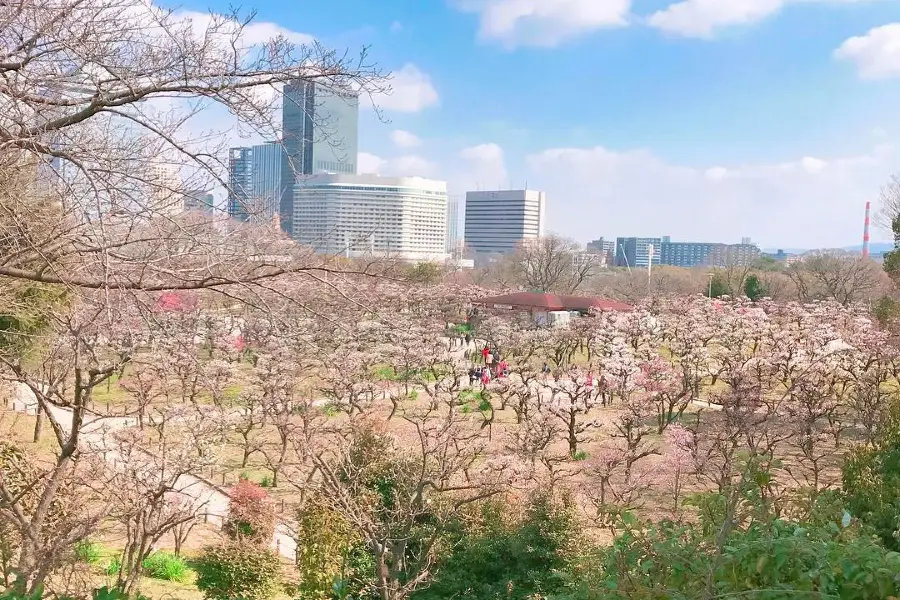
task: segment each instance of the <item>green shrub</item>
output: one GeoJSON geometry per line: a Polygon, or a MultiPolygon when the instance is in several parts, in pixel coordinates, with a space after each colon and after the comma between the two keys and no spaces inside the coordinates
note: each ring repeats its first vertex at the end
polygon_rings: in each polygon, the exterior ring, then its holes
{"type": "Polygon", "coordinates": [[[837,521],[820,522],[814,519],[799,522],[777,519],[770,522],[755,522],[730,532],[719,550],[718,531],[706,532],[702,524],[677,524],[669,522],[648,525],[632,522],[609,549],[600,551],[600,562],[594,568],[594,575],[583,578],[580,591],[553,599],[642,600],[669,598],[751,598],[755,600],[786,600],[792,598],[839,598],[843,600],[886,599],[900,592],[900,554],[888,551],[853,522],[848,512],[837,521]]]}
{"type": "Polygon", "coordinates": [[[112,558],[109,563],[106,567],[104,571],[107,576],[117,576],[121,568],[121,558],[117,556],[112,558]]]}
{"type": "Polygon", "coordinates": [[[197,588],[203,592],[205,597],[211,600],[264,600],[274,595],[280,587],[280,563],[278,557],[268,551],[251,544],[230,542],[222,545],[207,547],[197,562],[195,568],[197,572],[197,588]]]}
{"type": "Polygon", "coordinates": [[[186,580],[188,575],[188,568],[184,560],[180,557],[168,552],[159,551],[151,554],[143,561],[142,566],[145,574],[152,578],[169,581],[182,582],[186,580]]]}
{"type": "Polygon", "coordinates": [[[872,445],[858,448],[848,456],[842,470],[843,487],[848,510],[855,516],[873,528],[887,548],[900,550],[900,473],[900,420],[893,414],[881,434],[873,441],[872,445]]]}
{"type": "Polygon", "coordinates": [[[87,540],[82,540],[75,545],[75,555],[77,561],[91,565],[97,565],[102,561],[104,553],[104,549],[101,544],[87,540]]]}
{"type": "Polygon", "coordinates": [[[375,573],[374,559],[366,550],[360,536],[342,514],[334,510],[319,497],[312,497],[296,513],[298,545],[296,555],[296,564],[300,577],[295,596],[303,599],[350,598],[357,600],[365,597],[365,590],[372,587],[372,579],[375,573]]]}
{"type": "Polygon", "coordinates": [[[542,495],[535,497],[523,518],[509,519],[507,504],[499,502],[486,504],[479,526],[464,532],[447,556],[437,564],[435,580],[432,585],[414,594],[415,600],[442,600],[447,598],[479,600],[545,598],[549,594],[562,591],[573,564],[574,551],[579,539],[577,523],[573,510],[567,505],[542,495]]]}

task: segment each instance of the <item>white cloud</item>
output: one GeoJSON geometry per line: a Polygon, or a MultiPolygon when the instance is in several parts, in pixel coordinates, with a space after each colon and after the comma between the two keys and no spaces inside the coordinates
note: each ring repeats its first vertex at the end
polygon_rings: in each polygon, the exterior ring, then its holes
{"type": "Polygon", "coordinates": [[[423,177],[434,177],[437,170],[436,164],[418,155],[405,155],[389,158],[383,158],[370,153],[360,152],[358,156],[358,171],[362,173],[375,174],[387,176],[408,177],[416,176],[423,177]]]}
{"type": "Polygon", "coordinates": [[[530,186],[547,191],[548,228],[585,240],[606,236],[650,236],[671,235],[679,241],[736,241],[747,235],[767,246],[808,247],[850,245],[861,236],[863,208],[866,201],[877,201],[879,189],[886,182],[896,164],[897,154],[891,145],[883,145],[859,156],[824,158],[805,157],[792,161],[771,164],[698,167],[671,164],[644,150],[617,152],[600,147],[551,149],[526,157],[530,186]]]}
{"type": "Polygon", "coordinates": [[[479,14],[479,35],[482,39],[498,41],[510,48],[518,46],[537,46],[552,47],[571,39],[604,28],[626,26],[632,0],[455,0],[454,4],[461,11],[479,14]]]}
{"type": "Polygon", "coordinates": [[[413,148],[421,145],[421,140],[415,134],[402,130],[393,130],[390,135],[392,141],[398,148],[413,148]]]}
{"type": "Polygon", "coordinates": [[[654,13],[648,17],[647,21],[650,26],[668,32],[688,37],[707,38],[713,37],[718,29],[727,27],[754,24],[776,14],[788,4],[815,3],[824,4],[849,4],[876,0],[682,0],[654,13]]]}
{"type": "MultiPolygon", "coordinates": [[[[293,44],[312,44],[316,39],[311,35],[293,31],[271,22],[259,21],[254,20],[244,27],[240,38],[243,44],[251,46],[262,44],[280,35],[293,44]]],[[[195,11],[180,10],[174,13],[173,18],[180,20],[190,20],[194,32],[199,36],[204,35],[214,18],[212,14],[195,11]]],[[[228,35],[238,30],[239,25],[237,21],[229,19],[222,15],[216,15],[215,18],[221,20],[222,25],[219,30],[223,36],[228,35]]]]}
{"type": "Polygon", "coordinates": [[[382,166],[385,162],[383,159],[376,155],[365,152],[358,152],[357,167],[359,173],[364,174],[378,174],[382,168],[382,166]]]}
{"type": "Polygon", "coordinates": [[[835,50],[834,55],[837,59],[851,62],[855,64],[861,77],[865,79],[881,79],[900,76],[900,22],[889,24],[871,29],[865,35],[853,37],[846,40],[835,50]]]}
{"type": "Polygon", "coordinates": [[[437,104],[439,100],[439,96],[428,75],[419,70],[415,65],[408,63],[398,71],[393,72],[389,80],[391,90],[388,92],[375,94],[373,100],[380,109],[399,112],[415,113],[437,104]]]}
{"type": "Polygon", "coordinates": [[[390,26],[389,29],[390,33],[399,33],[403,31],[404,27],[402,23],[398,21],[393,21],[390,26]]]}
{"type": "Polygon", "coordinates": [[[484,189],[495,189],[508,186],[508,176],[503,149],[495,143],[486,143],[462,149],[459,154],[464,162],[462,173],[454,178],[465,190],[484,189]]]}

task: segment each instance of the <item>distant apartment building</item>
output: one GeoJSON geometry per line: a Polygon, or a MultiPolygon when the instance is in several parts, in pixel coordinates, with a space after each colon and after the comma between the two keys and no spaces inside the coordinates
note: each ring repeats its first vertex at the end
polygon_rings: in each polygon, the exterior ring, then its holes
{"type": "Polygon", "coordinates": [[[180,169],[178,165],[164,163],[150,164],[148,176],[149,192],[148,204],[144,208],[154,216],[173,216],[182,212],[184,207],[184,199],[180,169]]]}
{"type": "Polygon", "coordinates": [[[470,191],[466,193],[464,235],[466,246],[477,254],[483,255],[508,253],[514,251],[521,243],[542,237],[544,229],[545,193],[537,190],[501,190],[497,191],[470,191]]]}
{"type": "Polygon", "coordinates": [[[587,253],[597,254],[603,257],[602,265],[606,266],[610,266],[614,264],[615,256],[615,240],[607,240],[601,237],[588,243],[586,246],[587,253]]]}
{"type": "Polygon", "coordinates": [[[300,243],[311,247],[320,253],[350,257],[367,256],[384,256],[413,261],[444,260],[450,257],[446,249],[448,197],[446,183],[417,177],[402,178],[347,174],[322,174],[307,177],[294,188],[293,237],[300,243]]]}
{"type": "Polygon", "coordinates": [[[651,251],[652,253],[652,260],[655,265],[658,261],[660,252],[661,238],[622,237],[616,238],[615,249],[615,266],[620,267],[647,267],[651,261],[651,251]]]}
{"type": "Polygon", "coordinates": [[[294,185],[310,175],[320,173],[357,174],[359,99],[357,95],[336,90],[311,81],[297,80],[285,86],[282,113],[283,149],[281,171],[281,198],[279,204],[279,213],[282,229],[288,233],[292,232],[294,185]]]}
{"type": "Polygon", "coordinates": [[[662,241],[658,260],[658,264],[690,268],[700,266],[718,267],[732,265],[747,265],[753,263],[760,255],[760,249],[751,243],[732,244],[718,243],[672,242],[662,241]]]}

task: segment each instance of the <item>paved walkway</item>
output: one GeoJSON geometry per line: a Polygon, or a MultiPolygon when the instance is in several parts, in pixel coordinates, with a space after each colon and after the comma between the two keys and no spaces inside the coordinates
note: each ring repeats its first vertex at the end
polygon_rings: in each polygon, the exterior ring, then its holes
{"type": "MultiPolygon", "coordinates": [[[[87,415],[81,429],[80,443],[83,447],[102,454],[107,462],[111,463],[114,469],[122,463],[122,456],[115,442],[115,432],[137,426],[137,419],[129,417],[110,417],[87,415]]],[[[208,522],[221,526],[228,513],[229,497],[226,491],[210,482],[190,474],[182,474],[176,481],[173,490],[193,500],[194,509],[205,515],[208,522]]],[[[296,554],[296,543],[291,525],[280,520],[276,525],[271,547],[284,557],[294,561],[296,554]]],[[[24,384],[17,383],[14,389],[15,398],[10,404],[12,409],[30,414],[35,414],[38,403],[33,391],[24,384]]],[[[51,406],[49,410],[55,421],[67,431],[71,431],[73,414],[71,409],[51,406]]],[[[147,460],[154,460],[148,453],[147,460]]]]}
{"type": "MultiPolygon", "coordinates": [[[[115,432],[138,426],[137,419],[133,417],[110,417],[87,414],[81,429],[80,443],[83,447],[102,454],[107,462],[111,463],[114,469],[124,461],[115,441],[115,432]]],[[[183,474],[175,481],[174,490],[192,499],[196,510],[204,515],[207,521],[221,526],[228,513],[229,496],[226,491],[209,481],[193,475],[183,474]]],[[[284,520],[277,522],[271,546],[280,555],[293,561],[296,556],[295,531],[290,523],[284,520]]],[[[35,415],[38,404],[37,399],[29,387],[21,383],[14,383],[14,397],[7,405],[13,410],[35,415]]],[[[49,410],[54,420],[68,432],[72,429],[73,410],[52,405],[49,410]]],[[[461,361],[465,345],[459,344],[451,352],[461,361]]],[[[315,401],[314,405],[324,405],[331,401],[323,399],[315,401]]],[[[148,461],[154,459],[147,452],[148,461]]]]}

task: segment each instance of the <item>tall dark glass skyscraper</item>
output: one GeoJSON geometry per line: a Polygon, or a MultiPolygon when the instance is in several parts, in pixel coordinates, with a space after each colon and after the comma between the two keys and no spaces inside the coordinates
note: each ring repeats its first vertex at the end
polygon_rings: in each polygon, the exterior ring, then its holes
{"type": "Polygon", "coordinates": [[[227,204],[228,212],[230,216],[240,220],[247,220],[250,212],[249,201],[252,189],[252,149],[248,147],[238,147],[229,149],[229,184],[227,204]]]}
{"type": "Polygon", "coordinates": [[[294,185],[306,176],[318,173],[332,173],[355,174],[357,169],[359,100],[356,95],[339,92],[313,82],[296,81],[284,87],[282,124],[284,152],[280,171],[281,183],[281,197],[279,205],[279,214],[282,229],[292,235],[294,185]]]}

